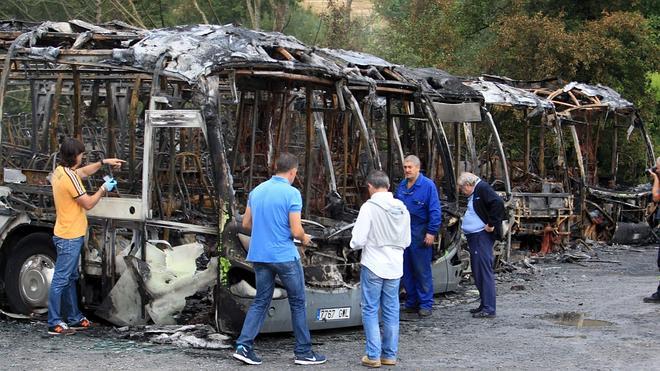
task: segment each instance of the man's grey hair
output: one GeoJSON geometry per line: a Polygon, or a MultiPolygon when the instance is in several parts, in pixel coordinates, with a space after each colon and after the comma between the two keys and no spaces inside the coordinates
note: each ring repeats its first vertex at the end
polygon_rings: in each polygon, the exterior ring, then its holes
{"type": "Polygon", "coordinates": [[[366,179],[366,183],[372,185],[375,189],[384,188],[389,189],[389,178],[385,172],[378,170],[376,170],[369,173],[366,179]]]}
{"type": "Polygon", "coordinates": [[[409,155],[405,157],[404,162],[409,162],[416,166],[417,167],[421,167],[421,162],[419,158],[417,156],[413,155],[409,155]]]}
{"type": "Polygon", "coordinates": [[[472,173],[468,172],[465,172],[461,173],[457,181],[458,185],[461,186],[467,185],[474,186],[477,182],[479,179],[479,177],[472,173]]]}
{"type": "Polygon", "coordinates": [[[658,163],[660,163],[660,157],[657,157],[655,162],[657,166],[658,163]]]}

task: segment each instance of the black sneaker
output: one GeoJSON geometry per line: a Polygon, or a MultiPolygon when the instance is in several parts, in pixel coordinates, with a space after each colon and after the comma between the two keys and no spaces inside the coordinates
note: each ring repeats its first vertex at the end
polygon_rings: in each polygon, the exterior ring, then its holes
{"type": "Polygon", "coordinates": [[[472,315],[473,318],[494,318],[496,317],[495,313],[489,313],[482,311],[479,312],[472,315]]]}
{"type": "Polygon", "coordinates": [[[69,328],[67,324],[63,322],[60,323],[60,324],[53,326],[48,327],[48,334],[51,335],[70,335],[75,334],[75,330],[69,328]]]}
{"type": "Polygon", "coordinates": [[[419,309],[418,314],[421,317],[428,317],[432,315],[432,311],[429,309],[419,309]]]}
{"type": "Polygon", "coordinates": [[[406,313],[418,313],[419,309],[414,307],[404,307],[403,312],[406,313]]]}
{"type": "Polygon", "coordinates": [[[253,349],[248,349],[241,345],[239,345],[233,355],[233,357],[247,364],[254,365],[261,365],[262,361],[256,354],[253,349]]]}
{"type": "Polygon", "coordinates": [[[310,353],[304,356],[300,356],[296,355],[294,363],[296,364],[303,365],[313,365],[322,364],[326,362],[327,360],[325,356],[316,353],[312,351],[310,353]]]}
{"type": "Polygon", "coordinates": [[[480,307],[470,309],[469,312],[472,314],[478,313],[482,311],[483,307],[479,306],[480,307]]]}
{"type": "Polygon", "coordinates": [[[643,299],[643,302],[648,303],[660,303],[660,295],[656,292],[650,296],[643,299]]]}

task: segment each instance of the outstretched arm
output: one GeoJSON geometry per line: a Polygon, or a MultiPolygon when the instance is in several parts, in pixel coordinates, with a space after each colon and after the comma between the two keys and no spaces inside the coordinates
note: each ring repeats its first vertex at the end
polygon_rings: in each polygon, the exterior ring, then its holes
{"type": "Polygon", "coordinates": [[[114,158],[110,158],[108,159],[104,159],[100,161],[87,165],[81,168],[75,170],[78,175],[83,179],[88,177],[92,175],[97,172],[101,168],[103,164],[111,165],[114,169],[119,169],[124,162],[126,161],[114,158]]]}

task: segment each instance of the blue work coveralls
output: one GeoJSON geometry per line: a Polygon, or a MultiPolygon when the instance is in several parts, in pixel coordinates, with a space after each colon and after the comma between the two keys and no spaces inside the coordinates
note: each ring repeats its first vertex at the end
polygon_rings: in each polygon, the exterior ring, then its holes
{"type": "Polygon", "coordinates": [[[402,282],[406,291],[406,298],[405,307],[431,310],[433,303],[433,291],[432,264],[433,249],[423,243],[426,233],[437,235],[441,224],[441,207],[436,186],[431,180],[420,173],[417,179],[411,188],[407,188],[407,179],[403,180],[397,188],[395,197],[403,202],[409,211],[411,220],[411,245],[404,250],[404,262],[402,282]]]}

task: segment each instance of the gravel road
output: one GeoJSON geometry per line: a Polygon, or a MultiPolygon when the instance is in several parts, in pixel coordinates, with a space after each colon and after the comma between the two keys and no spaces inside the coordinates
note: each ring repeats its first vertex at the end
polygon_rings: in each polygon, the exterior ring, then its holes
{"type": "MultiPolygon", "coordinates": [[[[448,369],[465,368],[488,369],[617,369],[660,370],[660,304],[642,303],[642,298],[651,293],[658,283],[658,272],[655,266],[657,247],[608,246],[596,250],[598,262],[586,262],[581,264],[559,263],[552,258],[544,259],[535,265],[536,269],[498,275],[498,314],[496,319],[472,319],[468,311],[477,301],[473,284],[464,282],[459,292],[437,297],[433,315],[429,318],[403,317],[401,323],[399,369],[448,369]]],[[[198,350],[124,339],[113,327],[103,326],[67,337],[47,337],[45,322],[7,319],[0,314],[0,369],[25,370],[43,369],[182,370],[220,370],[246,367],[231,358],[231,350],[198,350]]],[[[364,369],[358,364],[365,344],[361,328],[316,332],[312,334],[316,350],[328,356],[328,364],[316,367],[326,369],[364,369]]],[[[292,361],[293,339],[289,334],[263,336],[257,339],[257,352],[265,360],[260,369],[280,370],[294,366],[292,361]]]]}

